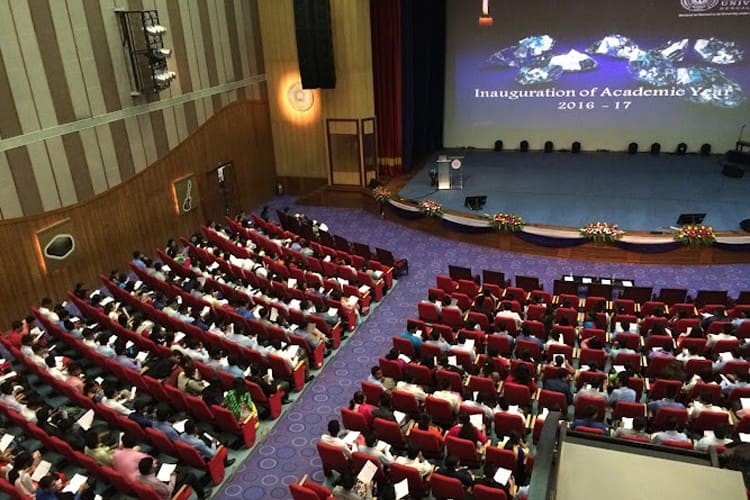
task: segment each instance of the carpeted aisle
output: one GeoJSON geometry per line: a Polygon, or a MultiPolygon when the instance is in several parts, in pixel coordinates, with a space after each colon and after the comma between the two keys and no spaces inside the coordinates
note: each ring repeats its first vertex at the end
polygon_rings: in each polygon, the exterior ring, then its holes
{"type": "Polygon", "coordinates": [[[648,266],[596,263],[531,256],[500,251],[451,241],[403,228],[360,210],[294,206],[292,197],[280,197],[270,202],[271,212],[285,206],[327,223],[331,231],[350,240],[391,249],[396,256],[409,258],[410,275],[402,277],[398,284],[329,364],[304,391],[292,409],[283,416],[265,440],[258,445],[249,458],[225,484],[214,498],[240,498],[245,499],[290,498],[288,484],[309,473],[314,481],[322,482],[324,478],[315,446],[329,419],[340,418],[340,407],[346,405],[361,381],[367,377],[370,368],[391,344],[390,337],[403,330],[407,317],[417,317],[416,303],[426,296],[427,288],[434,285],[436,274],[447,274],[448,264],[471,267],[476,274],[483,269],[503,271],[509,279],[518,274],[538,277],[551,290],[552,280],[569,273],[631,278],[638,286],[669,287],[683,287],[694,291],[698,289],[727,290],[736,297],[739,291],[750,289],[750,265],[706,266],[648,266]]]}

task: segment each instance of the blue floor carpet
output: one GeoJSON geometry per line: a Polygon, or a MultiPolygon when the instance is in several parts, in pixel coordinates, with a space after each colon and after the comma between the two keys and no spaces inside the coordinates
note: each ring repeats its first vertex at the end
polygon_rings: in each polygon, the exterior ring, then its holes
{"type": "Polygon", "coordinates": [[[603,263],[599,264],[510,253],[451,241],[404,228],[360,210],[313,207],[295,207],[292,198],[282,197],[274,199],[270,205],[273,209],[285,206],[327,223],[331,231],[349,239],[391,249],[396,256],[409,258],[410,274],[399,280],[399,284],[358,330],[327,367],[308,386],[290,411],[285,414],[264,441],[260,443],[215,498],[249,499],[290,498],[288,485],[308,473],[314,481],[322,482],[324,478],[315,446],[329,419],[340,418],[340,408],[346,405],[379,356],[384,354],[391,344],[391,337],[404,329],[406,318],[417,317],[416,303],[426,296],[427,287],[434,286],[436,274],[447,274],[447,265],[454,264],[469,267],[476,273],[484,269],[503,271],[509,279],[519,274],[539,277],[547,289],[551,289],[553,280],[567,273],[631,277],[637,286],[670,287],[685,287],[693,291],[700,289],[727,289],[735,298],[740,290],[750,290],[750,265],[704,266],[656,266],[603,263]]]}
{"type": "Polygon", "coordinates": [[[463,189],[434,191],[430,184],[429,170],[435,166],[435,156],[410,181],[399,193],[402,197],[416,200],[435,199],[451,210],[470,212],[464,205],[464,196],[487,195],[487,205],[479,213],[509,212],[520,216],[529,223],[578,227],[597,220],[617,224],[623,229],[647,231],[667,229],[675,224],[680,213],[707,213],[704,223],[718,230],[739,230],[739,221],[750,217],[750,199],[747,195],[750,180],[746,177],[738,179],[722,176],[718,156],[625,154],[621,153],[588,153],[584,154],[495,152],[471,150],[457,153],[464,156],[462,169],[463,189]]]}

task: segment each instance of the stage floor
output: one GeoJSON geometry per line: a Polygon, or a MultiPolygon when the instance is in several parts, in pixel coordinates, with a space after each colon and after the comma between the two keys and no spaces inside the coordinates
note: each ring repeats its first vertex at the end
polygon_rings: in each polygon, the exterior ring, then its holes
{"type": "Polygon", "coordinates": [[[618,224],[622,229],[640,231],[669,231],[681,213],[706,213],[704,223],[719,231],[740,230],[739,222],[750,217],[750,181],[747,176],[739,179],[726,177],[721,174],[720,156],[627,154],[623,153],[527,153],[469,150],[437,152],[409,181],[398,194],[404,198],[416,200],[432,199],[441,203],[446,209],[482,215],[505,211],[521,216],[527,223],[571,227],[579,227],[589,222],[600,221],[618,224]],[[437,190],[430,185],[430,169],[435,167],[438,154],[454,155],[463,157],[462,175],[463,189],[437,190]],[[487,195],[487,202],[482,210],[474,212],[464,206],[465,196],[487,195]]]}

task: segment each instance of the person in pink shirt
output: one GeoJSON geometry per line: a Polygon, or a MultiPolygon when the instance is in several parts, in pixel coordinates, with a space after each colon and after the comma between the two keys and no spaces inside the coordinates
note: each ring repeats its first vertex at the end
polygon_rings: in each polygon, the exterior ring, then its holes
{"type": "Polygon", "coordinates": [[[150,457],[151,456],[136,449],[136,442],[134,437],[130,434],[124,433],[122,436],[122,447],[115,450],[113,454],[112,464],[112,468],[116,471],[122,474],[130,481],[135,481],[139,473],[138,464],[142,458],[150,457]]]}

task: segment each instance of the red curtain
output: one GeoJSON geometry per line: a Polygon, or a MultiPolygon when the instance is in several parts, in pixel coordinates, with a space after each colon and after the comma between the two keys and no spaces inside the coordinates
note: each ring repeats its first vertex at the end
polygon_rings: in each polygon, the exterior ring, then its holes
{"type": "Polygon", "coordinates": [[[375,112],[377,119],[377,142],[380,174],[391,176],[400,174],[402,170],[403,145],[402,140],[402,97],[401,48],[401,0],[371,0],[370,5],[375,112]]]}

